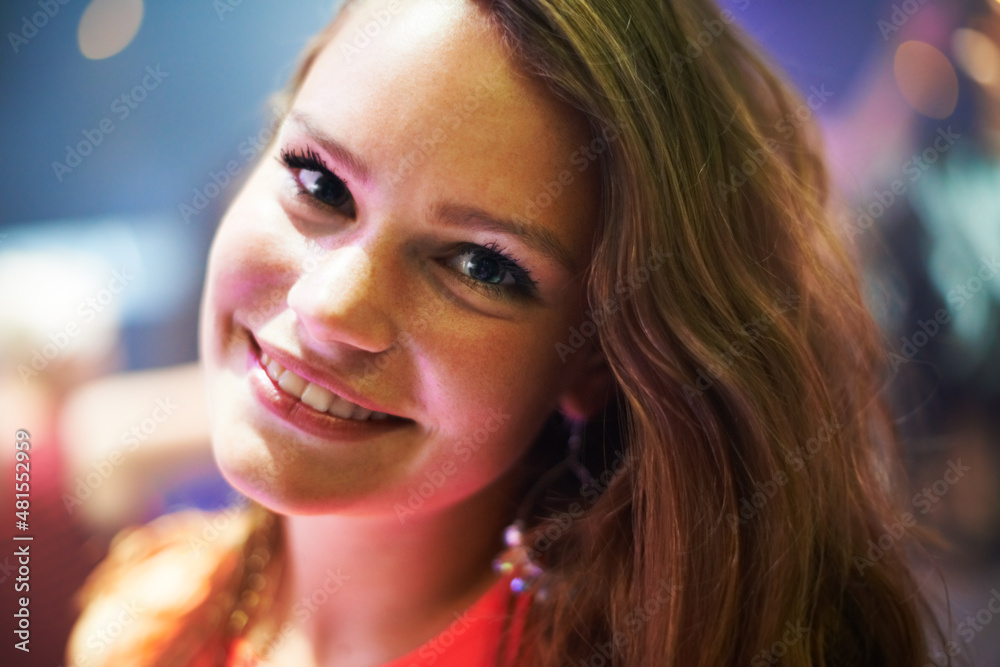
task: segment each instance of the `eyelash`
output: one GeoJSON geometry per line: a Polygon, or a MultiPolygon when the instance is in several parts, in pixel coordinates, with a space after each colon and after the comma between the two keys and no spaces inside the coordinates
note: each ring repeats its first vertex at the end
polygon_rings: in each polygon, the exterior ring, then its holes
{"type": "MultiPolygon", "coordinates": [[[[492,241],[484,245],[464,243],[458,245],[451,257],[455,258],[475,251],[496,262],[504,275],[509,274],[514,281],[514,285],[499,285],[478,280],[459,271],[457,276],[473,288],[497,299],[519,298],[528,299],[536,295],[537,281],[532,278],[530,271],[523,267],[520,262],[496,242],[492,241]]],[[[347,190],[348,183],[327,167],[321,157],[310,147],[303,152],[285,149],[281,149],[279,162],[291,171],[315,171],[326,177],[340,180],[347,190]]],[[[295,177],[299,195],[311,205],[327,210],[335,210],[343,214],[338,207],[319,199],[303,185],[299,177],[295,177]]]]}
{"type": "MultiPolygon", "coordinates": [[[[292,172],[310,171],[318,173],[325,177],[335,179],[343,184],[344,190],[353,198],[350,194],[349,185],[347,181],[328,168],[320,156],[311,148],[307,148],[304,152],[290,151],[286,149],[281,149],[279,162],[292,172]]],[[[303,185],[300,175],[296,175],[296,182],[299,196],[303,198],[311,205],[319,207],[325,210],[332,210],[347,215],[341,208],[328,202],[323,201],[318,198],[303,185]]],[[[347,217],[353,217],[353,213],[347,217]]]]}
{"type": "Polygon", "coordinates": [[[458,276],[475,289],[483,291],[496,298],[518,298],[529,299],[536,295],[537,281],[532,278],[530,271],[523,267],[519,261],[495,241],[491,241],[485,245],[470,243],[461,244],[454,256],[458,257],[471,252],[477,252],[497,262],[502,272],[511,276],[514,281],[514,285],[500,285],[477,280],[459,271],[458,276]]]}

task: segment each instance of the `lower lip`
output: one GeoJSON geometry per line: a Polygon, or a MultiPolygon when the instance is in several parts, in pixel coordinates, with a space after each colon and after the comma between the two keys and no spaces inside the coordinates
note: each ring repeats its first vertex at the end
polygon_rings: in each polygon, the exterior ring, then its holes
{"type": "Polygon", "coordinates": [[[345,419],[317,411],[281,390],[271,379],[262,366],[255,346],[251,346],[248,351],[248,379],[252,392],[260,403],[271,413],[301,431],[324,439],[357,441],[408,427],[415,422],[398,418],[375,421],[369,419],[364,421],[345,419]]]}

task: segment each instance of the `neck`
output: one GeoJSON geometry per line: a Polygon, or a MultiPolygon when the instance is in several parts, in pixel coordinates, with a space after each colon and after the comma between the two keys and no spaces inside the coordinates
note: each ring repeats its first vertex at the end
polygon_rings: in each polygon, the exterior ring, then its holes
{"type": "Polygon", "coordinates": [[[293,625],[301,646],[309,646],[317,664],[380,664],[418,647],[442,631],[497,581],[490,564],[502,549],[502,531],[514,517],[512,473],[487,488],[447,509],[435,512],[418,512],[401,523],[397,516],[361,517],[334,515],[284,517],[288,569],[281,599],[286,618],[293,625]]]}

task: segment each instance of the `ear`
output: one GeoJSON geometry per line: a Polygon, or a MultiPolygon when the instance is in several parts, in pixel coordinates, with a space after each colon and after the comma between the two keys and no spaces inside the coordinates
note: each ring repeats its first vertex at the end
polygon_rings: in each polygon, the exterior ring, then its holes
{"type": "Polygon", "coordinates": [[[601,349],[592,342],[578,351],[567,363],[575,365],[574,371],[568,374],[566,386],[558,401],[559,410],[565,416],[573,420],[588,420],[594,417],[604,409],[613,391],[614,383],[613,374],[601,349]]]}

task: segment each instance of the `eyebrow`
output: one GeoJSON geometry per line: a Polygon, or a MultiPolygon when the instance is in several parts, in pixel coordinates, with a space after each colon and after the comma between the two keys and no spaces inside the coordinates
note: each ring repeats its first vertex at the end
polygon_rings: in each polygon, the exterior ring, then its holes
{"type": "MultiPolygon", "coordinates": [[[[574,257],[553,232],[537,224],[527,224],[518,219],[497,217],[478,207],[445,202],[436,208],[435,217],[448,226],[506,234],[519,238],[527,245],[554,260],[574,275],[579,268],[574,257]]],[[[373,171],[370,165],[341,143],[318,128],[309,116],[300,111],[292,110],[287,117],[302,129],[307,135],[346,167],[354,177],[364,183],[371,183],[373,171]]]]}

